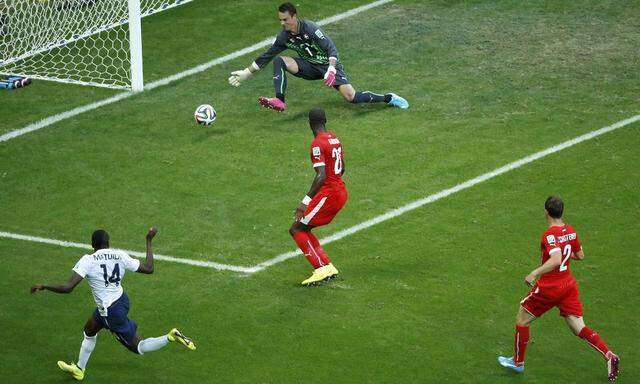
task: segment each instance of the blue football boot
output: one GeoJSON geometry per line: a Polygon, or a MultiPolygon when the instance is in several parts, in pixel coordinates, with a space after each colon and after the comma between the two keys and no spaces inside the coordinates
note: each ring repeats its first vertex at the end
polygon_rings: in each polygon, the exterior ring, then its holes
{"type": "Polygon", "coordinates": [[[391,95],[391,99],[388,103],[389,105],[403,109],[408,109],[409,105],[408,101],[400,96],[394,93],[390,93],[387,95],[391,95]]]}
{"type": "Polygon", "coordinates": [[[507,357],[499,356],[498,359],[499,364],[504,367],[508,368],[518,373],[520,373],[524,372],[524,363],[520,365],[516,365],[514,361],[513,357],[507,357]]]}

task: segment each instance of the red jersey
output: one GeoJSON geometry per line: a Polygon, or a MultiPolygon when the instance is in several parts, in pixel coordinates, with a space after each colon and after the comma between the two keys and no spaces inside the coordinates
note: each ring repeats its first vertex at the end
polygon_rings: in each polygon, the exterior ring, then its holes
{"type": "Polygon", "coordinates": [[[339,140],[333,132],[320,132],[313,141],[310,148],[310,155],[313,167],[324,166],[326,175],[325,181],[322,188],[345,189],[344,181],[342,181],[343,161],[343,153],[342,146],[339,140]]]}
{"type": "Polygon", "coordinates": [[[543,234],[541,238],[541,263],[544,264],[550,257],[550,253],[555,250],[559,250],[562,254],[561,258],[562,262],[557,268],[541,276],[539,283],[546,284],[553,284],[566,279],[574,280],[569,268],[572,254],[581,250],[581,246],[577,234],[570,225],[566,224],[560,226],[551,226],[543,234]]]}

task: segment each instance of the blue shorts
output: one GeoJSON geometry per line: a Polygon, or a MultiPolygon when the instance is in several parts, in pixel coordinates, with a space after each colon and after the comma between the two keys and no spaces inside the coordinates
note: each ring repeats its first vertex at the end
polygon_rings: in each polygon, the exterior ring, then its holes
{"type": "Polygon", "coordinates": [[[111,331],[115,336],[124,346],[129,348],[134,345],[137,329],[137,323],[128,318],[129,306],[129,299],[125,292],[121,297],[113,303],[111,305],[108,309],[108,316],[106,317],[101,316],[97,308],[93,313],[93,318],[97,320],[103,327],[111,331]]]}

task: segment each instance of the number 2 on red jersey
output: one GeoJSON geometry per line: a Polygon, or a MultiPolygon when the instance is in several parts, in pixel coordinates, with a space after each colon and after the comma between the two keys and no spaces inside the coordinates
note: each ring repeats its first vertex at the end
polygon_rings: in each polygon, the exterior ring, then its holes
{"type": "Polygon", "coordinates": [[[563,256],[563,259],[559,269],[560,272],[564,271],[568,269],[568,265],[566,265],[566,264],[571,256],[572,252],[572,249],[571,244],[566,244],[568,245],[565,245],[562,252],[563,256]]]}

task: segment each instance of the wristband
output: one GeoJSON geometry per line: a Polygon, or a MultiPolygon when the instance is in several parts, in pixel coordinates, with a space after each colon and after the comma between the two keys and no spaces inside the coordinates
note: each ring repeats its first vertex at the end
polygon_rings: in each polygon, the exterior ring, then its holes
{"type": "Polygon", "coordinates": [[[307,205],[311,202],[312,198],[307,195],[302,199],[302,204],[307,205]]]}

